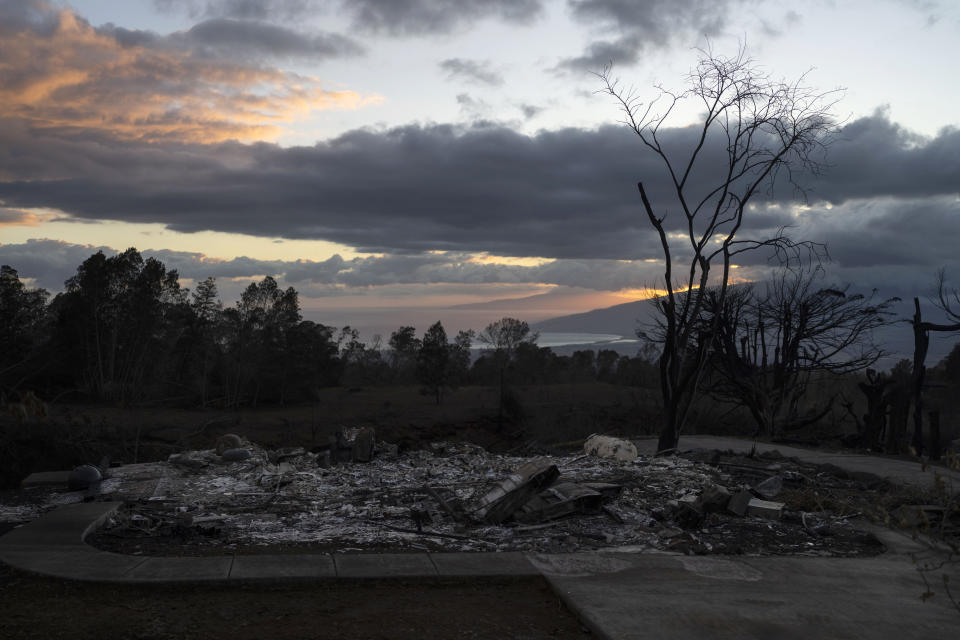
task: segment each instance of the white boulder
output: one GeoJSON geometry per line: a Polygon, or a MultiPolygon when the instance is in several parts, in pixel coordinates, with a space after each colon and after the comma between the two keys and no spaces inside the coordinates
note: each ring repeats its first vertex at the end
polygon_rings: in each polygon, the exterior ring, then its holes
{"type": "Polygon", "coordinates": [[[584,452],[589,455],[594,455],[599,457],[610,458],[622,461],[631,461],[637,458],[638,454],[635,445],[628,441],[621,439],[603,435],[594,434],[586,439],[584,446],[584,452]]]}

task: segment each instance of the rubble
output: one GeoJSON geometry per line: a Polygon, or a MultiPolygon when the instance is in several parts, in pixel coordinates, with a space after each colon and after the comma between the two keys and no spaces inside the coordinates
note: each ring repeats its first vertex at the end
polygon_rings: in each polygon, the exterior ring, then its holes
{"type": "Polygon", "coordinates": [[[740,490],[739,492],[730,497],[726,506],[726,510],[731,513],[738,516],[742,516],[746,515],[749,503],[755,498],[749,490],[740,490]]]}
{"type": "MultiPolygon", "coordinates": [[[[246,460],[228,461],[214,449],[182,452],[163,462],[118,466],[103,484],[103,492],[127,504],[88,540],[101,548],[128,553],[186,549],[229,550],[295,547],[338,552],[415,549],[435,551],[524,551],[548,553],[597,550],[646,551],[681,553],[862,553],[865,545],[854,537],[850,523],[827,513],[788,518],[784,507],[760,509],[749,488],[757,483],[732,474],[737,467],[708,465],[679,457],[638,457],[629,461],[582,454],[544,456],[536,459],[494,454],[470,443],[430,442],[421,450],[398,451],[396,446],[374,440],[369,461],[352,461],[360,430],[344,430],[331,446],[311,451],[300,448],[267,449],[245,441],[246,460]]],[[[791,487],[806,481],[801,475],[789,476],[787,467],[777,472],[791,487]]],[[[83,496],[55,492],[48,500],[79,501],[83,496]]]]}
{"type": "Polygon", "coordinates": [[[783,489],[783,477],[779,475],[775,475],[768,478],[757,484],[753,487],[753,491],[762,498],[771,499],[779,495],[783,489]]]}
{"type": "Polygon", "coordinates": [[[586,454],[628,462],[636,459],[638,456],[637,450],[634,444],[625,440],[608,436],[593,434],[587,438],[583,449],[586,454]]]}
{"type": "Polygon", "coordinates": [[[751,516],[765,518],[773,520],[779,520],[782,515],[783,509],[785,505],[784,503],[761,500],[756,498],[752,498],[747,505],[747,514],[751,516]]]}
{"type": "Polygon", "coordinates": [[[538,459],[525,464],[504,479],[480,499],[478,505],[473,511],[475,516],[491,524],[498,524],[512,517],[514,513],[528,502],[541,489],[550,485],[560,476],[556,465],[542,459],[538,459]]]}

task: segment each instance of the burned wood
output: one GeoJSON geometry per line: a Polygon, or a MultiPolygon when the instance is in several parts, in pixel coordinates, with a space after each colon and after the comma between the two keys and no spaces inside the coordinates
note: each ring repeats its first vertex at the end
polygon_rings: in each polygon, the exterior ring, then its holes
{"type": "Polygon", "coordinates": [[[587,514],[598,513],[605,498],[600,493],[584,486],[573,483],[563,483],[546,489],[523,504],[515,515],[517,521],[530,523],[556,519],[575,514],[587,514]]]}
{"type": "Polygon", "coordinates": [[[559,476],[559,471],[556,465],[542,459],[538,459],[525,464],[499,483],[480,499],[478,506],[474,510],[474,514],[480,519],[491,524],[500,524],[508,519],[523,505],[539,491],[553,483],[559,476]]]}

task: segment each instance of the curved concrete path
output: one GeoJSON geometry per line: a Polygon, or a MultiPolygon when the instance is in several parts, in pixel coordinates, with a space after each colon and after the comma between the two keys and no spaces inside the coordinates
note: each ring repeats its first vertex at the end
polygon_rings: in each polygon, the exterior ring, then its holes
{"type": "Polygon", "coordinates": [[[95,502],[61,507],[0,537],[0,560],[19,569],[65,579],[120,583],[309,579],[341,579],[396,578],[419,579],[514,577],[540,576],[540,572],[521,553],[499,553],[477,554],[466,553],[342,554],[308,554],[184,557],[150,557],[123,555],[98,550],[86,544],[83,539],[120,506],[120,502],[95,502]]]}
{"type": "MultiPolygon", "coordinates": [[[[695,449],[730,450],[748,454],[755,445],[758,452],[779,451],[784,457],[793,458],[816,465],[829,464],[836,466],[852,474],[863,473],[886,479],[893,482],[925,489],[932,489],[937,473],[956,492],[960,492],[960,472],[937,466],[924,466],[921,462],[856,453],[824,451],[755,441],[748,439],[703,435],[689,435],[680,437],[678,449],[682,451],[695,449]]],[[[635,440],[639,454],[652,455],[656,452],[657,440],[652,439],[635,440]]]]}

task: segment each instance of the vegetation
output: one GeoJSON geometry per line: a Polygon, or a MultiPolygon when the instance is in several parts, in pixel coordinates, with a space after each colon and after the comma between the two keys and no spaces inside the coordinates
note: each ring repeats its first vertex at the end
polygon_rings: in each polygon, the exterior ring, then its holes
{"type": "Polygon", "coordinates": [[[269,276],[248,286],[234,306],[223,306],[213,277],[198,283],[192,292],[180,286],[178,274],[153,257],[145,260],[135,248],[109,258],[100,251],[84,261],[52,302],[46,290],[26,288],[15,269],[3,265],[0,275],[0,385],[6,401],[15,402],[27,389],[50,401],[55,398],[101,402],[133,407],[163,403],[181,406],[236,408],[313,401],[321,388],[335,386],[420,385],[441,404],[445,391],[469,384],[500,385],[501,373],[508,368],[513,384],[546,384],[595,381],[628,384],[651,379],[649,363],[610,351],[582,351],[566,357],[537,346],[527,323],[510,317],[492,323],[477,337],[473,331],[460,331],[451,343],[440,321],[418,338],[414,327],[402,326],[391,334],[385,350],[378,339],[367,345],[351,326],[339,329],[302,319],[297,291],[291,287],[284,290],[269,276]],[[474,338],[493,348],[472,352],[474,338]]]}

